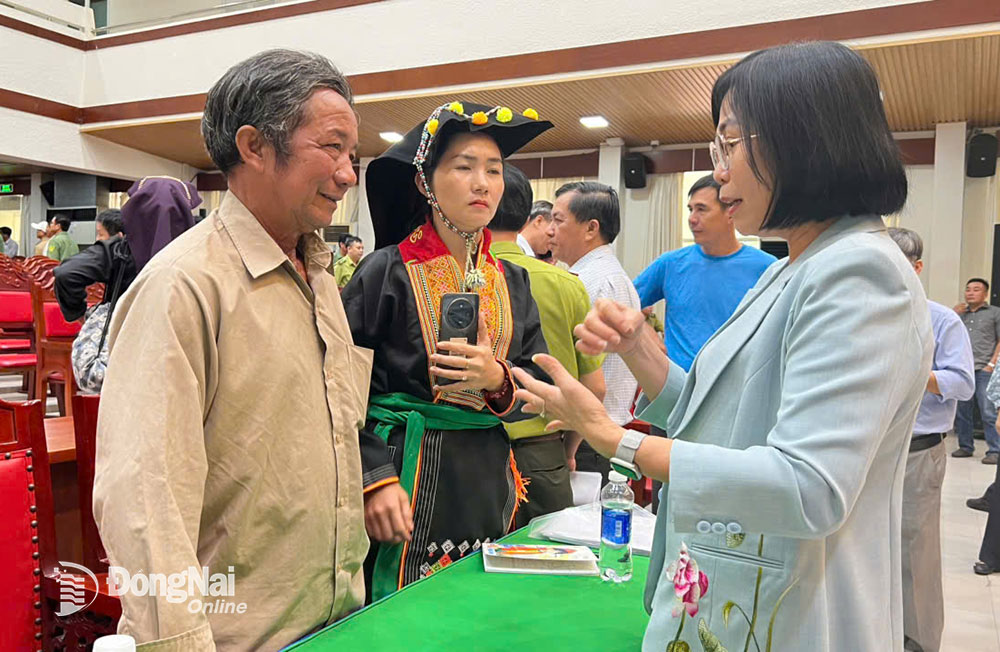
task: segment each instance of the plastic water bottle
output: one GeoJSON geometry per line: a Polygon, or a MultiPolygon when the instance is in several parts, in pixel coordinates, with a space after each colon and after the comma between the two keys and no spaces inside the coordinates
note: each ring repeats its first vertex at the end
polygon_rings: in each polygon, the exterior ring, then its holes
{"type": "Polygon", "coordinates": [[[618,583],[630,580],[632,576],[633,565],[632,561],[631,540],[632,509],[634,501],[634,494],[627,483],[627,477],[612,469],[609,474],[609,481],[602,490],[601,495],[602,516],[601,541],[599,559],[599,568],[602,579],[618,583]]]}

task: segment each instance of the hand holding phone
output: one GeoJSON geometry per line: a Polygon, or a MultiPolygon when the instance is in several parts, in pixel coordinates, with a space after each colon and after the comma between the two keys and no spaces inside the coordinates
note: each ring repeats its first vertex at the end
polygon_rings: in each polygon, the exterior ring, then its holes
{"type": "MultiPolygon", "coordinates": [[[[440,309],[439,342],[444,341],[459,342],[476,346],[479,323],[479,295],[475,293],[448,293],[442,296],[440,309]]],[[[454,379],[437,376],[436,380],[437,384],[442,386],[458,382],[458,379],[454,379]]]]}

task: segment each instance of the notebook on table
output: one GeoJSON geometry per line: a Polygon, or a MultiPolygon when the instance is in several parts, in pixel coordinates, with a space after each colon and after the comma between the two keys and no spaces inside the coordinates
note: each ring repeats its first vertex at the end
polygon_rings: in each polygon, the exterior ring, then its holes
{"type": "Polygon", "coordinates": [[[591,549],[585,546],[558,545],[509,544],[485,543],[482,550],[485,570],[489,572],[567,575],[598,575],[597,557],[591,549]]]}

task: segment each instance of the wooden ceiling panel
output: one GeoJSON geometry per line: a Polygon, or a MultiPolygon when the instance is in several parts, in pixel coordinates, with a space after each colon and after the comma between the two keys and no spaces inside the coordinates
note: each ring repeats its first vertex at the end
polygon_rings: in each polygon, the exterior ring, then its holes
{"type": "MultiPolygon", "coordinates": [[[[519,112],[530,106],[557,126],[525,147],[526,152],[558,151],[596,148],[608,137],[622,137],[629,146],[644,145],[655,139],[662,144],[707,142],[714,132],[710,112],[711,85],[729,64],[714,64],[490,89],[429,94],[407,98],[359,100],[361,156],[376,156],[389,146],[379,138],[379,132],[394,131],[402,133],[425,118],[437,106],[457,98],[489,105],[503,104],[519,112]],[[590,130],[578,123],[581,115],[603,115],[611,122],[609,128],[590,130]]],[[[879,74],[890,127],[897,132],[931,130],[940,122],[967,121],[970,127],[1000,126],[1000,33],[858,49],[879,74]]],[[[93,135],[207,170],[212,166],[202,144],[196,118],[122,127],[92,127],[84,129],[93,135]]]]}
{"type": "Polygon", "coordinates": [[[98,129],[83,128],[84,133],[153,154],[170,160],[179,161],[199,169],[212,170],[214,166],[204,146],[200,131],[200,118],[189,118],[173,121],[159,121],[143,124],[102,128],[98,129]]]}

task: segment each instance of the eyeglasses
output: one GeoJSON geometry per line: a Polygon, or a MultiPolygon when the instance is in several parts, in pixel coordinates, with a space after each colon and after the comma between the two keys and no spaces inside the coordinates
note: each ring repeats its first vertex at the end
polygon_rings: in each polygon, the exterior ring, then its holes
{"type": "MultiPolygon", "coordinates": [[[[737,144],[743,141],[743,137],[724,138],[721,133],[717,133],[714,141],[709,143],[709,150],[713,168],[720,168],[724,170],[730,170],[730,158],[732,150],[737,144]]],[[[757,134],[749,134],[748,139],[756,138],[757,134]]]]}

